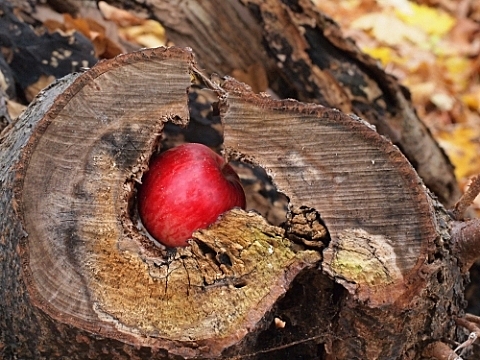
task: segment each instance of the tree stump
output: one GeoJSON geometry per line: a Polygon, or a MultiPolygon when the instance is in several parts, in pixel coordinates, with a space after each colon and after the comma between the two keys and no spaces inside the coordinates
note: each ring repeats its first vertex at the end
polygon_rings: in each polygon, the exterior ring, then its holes
{"type": "MultiPolygon", "coordinates": [[[[430,193],[401,151],[358,117],[320,106],[254,94],[247,86],[231,78],[210,80],[198,70],[190,49],[160,48],[143,50],[101,62],[85,73],[70,75],[42,92],[0,142],[1,182],[0,262],[3,266],[0,275],[0,353],[4,359],[70,358],[139,359],[237,358],[272,359],[312,358],[327,359],[420,359],[424,355],[446,360],[454,351],[441,341],[461,341],[464,333],[454,322],[463,315],[465,272],[462,263],[463,248],[454,242],[453,218],[430,193]],[[224,214],[214,225],[195,233],[189,247],[172,251],[150,241],[136,214],[135,183],[140,180],[166,123],[188,124],[187,93],[193,78],[199,78],[219,96],[216,108],[224,123],[225,153],[229,158],[262,166],[290,201],[287,220],[281,227],[268,224],[258,213],[233,210],[224,214]]],[[[475,236],[463,231],[466,244],[475,236]]]]}

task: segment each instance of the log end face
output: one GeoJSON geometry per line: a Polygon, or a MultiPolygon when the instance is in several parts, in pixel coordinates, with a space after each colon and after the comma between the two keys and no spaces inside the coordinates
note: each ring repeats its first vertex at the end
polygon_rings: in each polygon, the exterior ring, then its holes
{"type": "Polygon", "coordinates": [[[221,356],[224,350],[241,342],[247,333],[263,327],[262,318],[286,291],[297,274],[304,269],[316,266],[322,257],[320,251],[293,243],[285,237],[283,230],[267,224],[261,216],[236,210],[227,213],[211,228],[197,232],[191,246],[172,251],[151,244],[139,225],[135,215],[135,180],[139,180],[166,121],[177,119],[184,123],[188,120],[187,90],[191,83],[190,71],[193,63],[191,52],[178,49],[148,49],[103,62],[80,76],[59,95],[52,106],[38,123],[34,134],[24,152],[24,165],[18,184],[18,199],[24,224],[28,235],[21,248],[29,293],[33,304],[56,320],[104,337],[136,345],[164,349],[172,354],[188,358],[221,356]]]}
{"type": "Polygon", "coordinates": [[[358,117],[348,116],[338,111],[311,104],[305,104],[291,100],[273,100],[267,96],[254,94],[246,87],[239,85],[234,79],[228,79],[222,85],[228,93],[221,106],[225,128],[225,145],[235,157],[248,160],[265,168],[278,188],[289,198],[291,207],[309,206],[320,214],[332,240],[325,253],[324,270],[345,285],[360,301],[379,305],[392,304],[415,291],[421,291],[422,281],[418,281],[420,271],[432,249],[433,240],[438,236],[434,222],[435,213],[427,191],[413,168],[399,150],[358,117]]]}

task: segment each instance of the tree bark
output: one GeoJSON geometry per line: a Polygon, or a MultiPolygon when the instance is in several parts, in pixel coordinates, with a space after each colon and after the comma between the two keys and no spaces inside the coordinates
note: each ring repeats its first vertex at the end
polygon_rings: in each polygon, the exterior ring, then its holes
{"type": "Polygon", "coordinates": [[[107,0],[108,3],[136,11],[159,20],[166,28],[168,37],[175,45],[193,47],[200,65],[210,73],[233,76],[252,86],[255,91],[264,91],[270,87],[280,98],[290,98],[338,109],[345,113],[354,113],[375,126],[380,134],[386,136],[399,147],[415,168],[425,183],[447,208],[451,208],[461,195],[449,160],[415,112],[407,89],[399,85],[394,77],[385,73],[377,61],[362,53],[350,39],[344,37],[338,25],[317,10],[310,0],[207,0],[190,1],[124,0],[107,0]]]}
{"type": "Polygon", "coordinates": [[[3,359],[72,358],[156,359],[223,358],[420,359],[423,352],[445,339],[462,340],[462,332],[454,323],[465,307],[463,295],[465,279],[452,247],[449,215],[431,195],[402,153],[361,119],[317,105],[271,99],[232,79],[211,81],[199,70],[189,49],[147,49],[100,63],[85,73],[69,76],[43,92],[1,140],[2,223],[0,295],[4,300],[0,305],[0,351],[3,359]],[[288,196],[291,209],[286,223],[281,227],[270,225],[258,213],[233,210],[208,229],[196,232],[190,247],[170,251],[150,241],[136,215],[135,182],[139,180],[167,122],[188,123],[187,92],[194,77],[200,78],[219,95],[217,108],[224,124],[226,152],[230,158],[264,167],[280,190],[288,196]]]}

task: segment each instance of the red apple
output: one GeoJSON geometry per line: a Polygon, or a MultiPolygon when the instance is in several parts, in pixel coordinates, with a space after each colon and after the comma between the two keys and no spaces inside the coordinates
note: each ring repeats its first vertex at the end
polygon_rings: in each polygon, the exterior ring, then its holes
{"type": "Polygon", "coordinates": [[[226,163],[223,157],[217,154],[205,145],[193,143],[187,143],[168,150],[152,160],[149,166],[149,171],[144,174],[138,194],[139,213],[144,226],[152,236],[167,247],[188,246],[187,241],[195,230],[204,228],[216,221],[219,215],[235,207],[245,208],[246,202],[245,194],[238,176],[230,165],[226,163]]]}

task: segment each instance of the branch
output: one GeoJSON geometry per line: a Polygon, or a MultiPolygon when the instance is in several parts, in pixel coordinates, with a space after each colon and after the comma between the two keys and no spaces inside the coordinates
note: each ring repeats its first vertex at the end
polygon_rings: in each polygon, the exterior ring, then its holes
{"type": "Polygon", "coordinates": [[[461,263],[462,272],[467,272],[476,260],[480,259],[480,219],[474,219],[464,222],[464,215],[468,207],[472,205],[473,202],[480,192],[480,174],[473,177],[467,189],[463,195],[455,205],[452,211],[452,215],[456,222],[454,222],[452,229],[452,239],[454,243],[454,250],[461,263]]]}
{"type": "Polygon", "coordinates": [[[461,263],[461,269],[463,273],[467,272],[476,260],[480,259],[480,219],[473,219],[465,222],[455,222],[452,229],[452,239],[454,242],[454,250],[461,263]]]}

